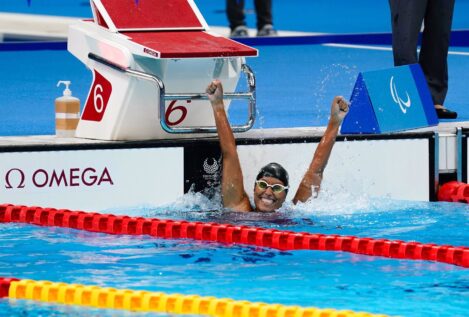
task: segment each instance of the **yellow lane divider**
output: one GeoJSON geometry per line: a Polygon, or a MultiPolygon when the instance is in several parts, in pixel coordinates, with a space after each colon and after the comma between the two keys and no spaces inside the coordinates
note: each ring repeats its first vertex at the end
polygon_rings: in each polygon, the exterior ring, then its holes
{"type": "Polygon", "coordinates": [[[162,312],[178,314],[195,314],[219,317],[383,317],[387,315],[379,315],[362,312],[355,312],[347,310],[321,309],[317,308],[305,308],[297,306],[286,306],[278,304],[255,303],[225,298],[218,298],[207,296],[172,294],[167,294],[160,292],[137,291],[76,284],[56,283],[48,281],[37,281],[24,279],[9,282],[8,297],[14,299],[26,299],[53,303],[88,306],[100,308],[119,309],[143,312],[162,312]]]}

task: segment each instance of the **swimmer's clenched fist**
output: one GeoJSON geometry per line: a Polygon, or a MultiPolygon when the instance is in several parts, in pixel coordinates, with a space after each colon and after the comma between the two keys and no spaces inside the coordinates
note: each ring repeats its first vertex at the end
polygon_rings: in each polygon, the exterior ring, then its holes
{"type": "Polygon", "coordinates": [[[349,105],[345,98],[341,96],[337,96],[332,100],[330,122],[334,124],[340,125],[345,117],[349,110],[349,105]]]}
{"type": "Polygon", "coordinates": [[[213,107],[221,105],[222,107],[223,105],[223,88],[221,82],[218,80],[213,80],[208,86],[206,89],[206,92],[211,103],[213,107]]]}

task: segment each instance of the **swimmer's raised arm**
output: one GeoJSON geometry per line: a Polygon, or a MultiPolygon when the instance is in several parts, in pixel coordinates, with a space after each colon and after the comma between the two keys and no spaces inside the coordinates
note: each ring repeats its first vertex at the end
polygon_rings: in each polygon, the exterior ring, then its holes
{"type": "Polygon", "coordinates": [[[293,200],[295,204],[299,201],[304,202],[313,196],[314,198],[317,196],[322,180],[324,171],[331,153],[337,135],[342,122],[349,109],[347,101],[343,97],[339,96],[334,98],[331,107],[331,115],[325,132],[315,152],[312,160],[307,171],[304,176],[301,182],[293,200]]]}
{"type": "Polygon", "coordinates": [[[239,159],[236,147],[235,139],[230,125],[227,118],[223,100],[223,88],[220,80],[214,80],[207,87],[206,92],[211,103],[220,143],[223,159],[222,190],[222,197],[224,206],[235,211],[251,211],[252,209],[249,199],[244,188],[243,176],[239,159]]]}

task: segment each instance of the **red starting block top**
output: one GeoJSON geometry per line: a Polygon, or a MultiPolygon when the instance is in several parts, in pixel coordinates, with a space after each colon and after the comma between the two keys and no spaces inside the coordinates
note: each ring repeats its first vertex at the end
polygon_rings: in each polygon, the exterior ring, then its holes
{"type": "Polygon", "coordinates": [[[165,32],[123,32],[122,34],[130,38],[131,41],[143,46],[145,52],[156,57],[165,58],[193,58],[216,57],[230,57],[253,56],[257,56],[257,50],[250,47],[226,38],[219,36],[214,36],[205,32],[197,31],[167,31],[165,32]]]}
{"type": "Polygon", "coordinates": [[[104,19],[104,23],[100,23],[102,26],[109,27],[122,31],[131,30],[154,30],[197,29],[202,30],[206,27],[206,23],[195,4],[190,0],[92,0],[96,9],[98,10],[98,16],[104,19]]]}
{"type": "Polygon", "coordinates": [[[127,36],[131,41],[142,46],[143,53],[159,58],[192,58],[257,56],[257,50],[229,39],[204,32],[207,26],[205,21],[192,0],[92,0],[93,8],[98,24],[111,30],[127,36]]]}

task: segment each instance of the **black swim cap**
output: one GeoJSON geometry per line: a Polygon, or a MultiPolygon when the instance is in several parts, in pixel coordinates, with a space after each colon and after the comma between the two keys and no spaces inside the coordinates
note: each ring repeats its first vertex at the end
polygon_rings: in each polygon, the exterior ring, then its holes
{"type": "Polygon", "coordinates": [[[280,164],[272,162],[262,167],[256,178],[256,180],[258,180],[263,177],[273,177],[278,179],[282,181],[284,185],[284,186],[288,186],[289,183],[288,178],[288,173],[280,164]]]}

